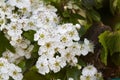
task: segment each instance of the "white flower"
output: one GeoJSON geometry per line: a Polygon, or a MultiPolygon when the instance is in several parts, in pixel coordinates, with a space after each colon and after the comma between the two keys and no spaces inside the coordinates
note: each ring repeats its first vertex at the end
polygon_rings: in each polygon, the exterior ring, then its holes
{"type": "Polygon", "coordinates": [[[21,35],[23,31],[20,29],[22,29],[22,25],[17,23],[11,23],[5,28],[9,31],[7,31],[8,35],[12,37],[12,40],[17,40],[21,35]]]}
{"type": "Polygon", "coordinates": [[[0,18],[0,31],[2,31],[4,29],[6,25],[5,26],[6,20],[5,18],[0,18]]]}
{"type": "Polygon", "coordinates": [[[76,65],[78,61],[76,57],[75,56],[74,52],[69,48],[65,49],[63,49],[59,50],[59,51],[61,55],[61,57],[63,57],[70,65],[75,66],[76,66],[76,65]]]}
{"type": "Polygon", "coordinates": [[[75,26],[78,30],[79,29],[81,28],[80,24],[76,24],[75,26]]]}
{"type": "MultiPolygon", "coordinates": [[[[12,10],[15,8],[11,6],[6,4],[3,4],[0,8],[0,14],[3,16],[7,15],[5,16],[12,14],[12,10]]],[[[0,0],[0,2],[1,2],[1,1],[0,0]]]]}
{"type": "Polygon", "coordinates": [[[11,62],[17,62],[18,63],[20,58],[24,57],[24,55],[26,59],[29,59],[31,57],[31,53],[34,47],[33,45],[30,45],[30,41],[26,39],[19,39],[15,41],[10,41],[10,42],[15,48],[16,53],[15,51],[15,53],[9,52],[11,51],[6,51],[2,54],[4,58],[8,59],[10,63],[11,62]]]}
{"type": "Polygon", "coordinates": [[[30,43],[30,41],[24,38],[20,37],[19,39],[10,41],[10,44],[15,47],[19,47],[25,49],[27,48],[30,43]]]}
{"type": "Polygon", "coordinates": [[[67,79],[69,80],[74,80],[74,79],[70,77],[70,78],[67,79]]]}
{"type": "Polygon", "coordinates": [[[3,54],[2,52],[2,56],[8,60],[9,62],[13,62],[15,59],[14,58],[14,54],[11,52],[7,50],[7,52],[6,50],[3,54]]]}
{"type": "Polygon", "coordinates": [[[24,24],[23,30],[26,31],[31,30],[35,30],[36,32],[37,28],[36,24],[38,24],[35,22],[37,21],[32,18],[28,19],[30,20],[23,20],[25,21],[24,24]]]}
{"type": "Polygon", "coordinates": [[[15,6],[19,8],[29,8],[30,6],[30,0],[8,0],[7,3],[8,4],[12,5],[10,6],[15,6]]]}
{"type": "Polygon", "coordinates": [[[50,72],[48,65],[48,61],[45,55],[43,55],[39,57],[37,62],[36,63],[36,67],[38,68],[38,72],[41,74],[45,75],[45,74],[50,72]]]}
{"type": "Polygon", "coordinates": [[[43,45],[41,45],[41,48],[40,46],[38,53],[40,54],[38,55],[42,55],[45,54],[48,58],[53,57],[55,53],[54,48],[55,48],[53,42],[47,42],[43,45]]]}
{"type": "Polygon", "coordinates": [[[85,48],[90,52],[94,52],[93,48],[94,48],[93,44],[89,42],[90,41],[85,38],[84,41],[85,48]]]}
{"type": "Polygon", "coordinates": [[[22,72],[21,68],[20,68],[12,63],[9,63],[7,59],[3,58],[0,58],[0,80],[8,80],[9,78],[9,76],[13,78],[15,80],[22,80],[23,76],[21,72],[22,72]]]}
{"type": "Polygon", "coordinates": [[[70,23],[65,23],[67,24],[59,25],[58,28],[58,32],[63,35],[68,35],[71,40],[79,41],[80,39],[79,35],[75,26],[76,25],[74,25],[70,23]]]}
{"type": "Polygon", "coordinates": [[[68,35],[70,36],[72,40],[79,41],[80,39],[79,35],[76,29],[74,27],[72,30],[67,32],[68,35]]]}
{"type": "Polygon", "coordinates": [[[0,6],[4,6],[5,5],[5,1],[4,0],[0,0],[0,6]]]}
{"type": "Polygon", "coordinates": [[[13,53],[8,50],[6,51],[2,54],[3,58],[7,59],[10,63],[19,63],[19,61],[21,58],[22,57],[26,54],[24,53],[20,53],[21,52],[17,53],[19,52],[13,53]],[[21,56],[20,54],[21,54],[23,55],[21,56]]]}
{"type": "Polygon", "coordinates": [[[49,61],[49,66],[51,70],[55,73],[61,70],[61,67],[62,69],[65,65],[66,67],[66,62],[64,61],[63,60],[61,57],[56,56],[56,58],[50,58],[49,61]]]}
{"type": "Polygon", "coordinates": [[[22,72],[21,68],[18,67],[13,64],[9,64],[10,66],[8,74],[15,80],[22,80],[23,76],[21,73],[22,72]]]}
{"type": "Polygon", "coordinates": [[[0,80],[9,80],[9,75],[7,74],[1,74],[0,72],[0,80]]]}
{"type": "Polygon", "coordinates": [[[95,76],[82,76],[84,75],[80,76],[80,80],[97,80],[95,76]]]}
{"type": "Polygon", "coordinates": [[[84,69],[83,67],[82,74],[84,76],[93,76],[97,73],[97,69],[92,65],[90,65],[86,66],[84,69]]]}
{"type": "Polygon", "coordinates": [[[59,25],[58,26],[58,32],[62,34],[66,33],[67,32],[72,30],[73,26],[71,23],[65,23],[67,24],[59,25]]]}
{"type": "Polygon", "coordinates": [[[40,24],[42,27],[45,25],[53,26],[56,27],[57,23],[58,25],[59,19],[56,14],[55,12],[50,11],[46,10],[48,11],[44,11],[44,8],[40,7],[40,8],[34,11],[32,17],[32,18],[36,20],[36,24],[37,24],[39,28],[40,24]]]}
{"type": "Polygon", "coordinates": [[[44,45],[48,40],[48,32],[44,29],[42,28],[38,30],[34,35],[34,41],[38,41],[38,45],[44,45]]]}
{"type": "Polygon", "coordinates": [[[80,47],[80,51],[83,56],[85,56],[89,53],[87,52],[94,52],[94,48],[93,44],[89,42],[90,41],[85,38],[84,41],[84,43],[81,43],[80,47]]]}
{"type": "Polygon", "coordinates": [[[55,73],[59,71],[60,71],[61,67],[60,69],[60,61],[55,59],[56,58],[53,58],[49,59],[49,66],[51,70],[55,73]]]}
{"type": "Polygon", "coordinates": [[[82,43],[80,45],[80,54],[83,54],[81,55],[86,56],[88,53],[89,52],[87,48],[85,48],[89,46],[87,46],[82,43]]]}
{"type": "Polygon", "coordinates": [[[41,0],[30,0],[31,4],[31,11],[35,12],[35,10],[44,6],[45,8],[43,1],[41,0]]]}
{"type": "Polygon", "coordinates": [[[3,74],[8,73],[8,70],[7,69],[9,64],[7,60],[8,59],[3,58],[0,58],[0,73],[5,73],[3,74]]]}
{"type": "Polygon", "coordinates": [[[73,43],[72,39],[66,34],[64,34],[60,36],[60,40],[61,44],[65,45],[64,46],[64,47],[69,46],[71,46],[73,43]]]}
{"type": "Polygon", "coordinates": [[[72,57],[72,58],[69,62],[70,65],[73,66],[77,66],[78,60],[76,57],[72,57]]]}
{"type": "Polygon", "coordinates": [[[20,20],[20,15],[19,15],[15,13],[11,14],[10,14],[6,17],[12,21],[10,22],[16,22],[20,20]]]}
{"type": "Polygon", "coordinates": [[[71,50],[72,50],[73,54],[77,55],[78,56],[82,55],[81,54],[80,49],[80,44],[78,42],[74,42],[71,46],[67,47],[71,50]]]}
{"type": "Polygon", "coordinates": [[[64,57],[66,61],[68,61],[69,62],[72,58],[73,56],[74,58],[75,54],[73,54],[72,55],[71,50],[67,49],[60,49],[59,52],[61,55],[61,57],[64,57]]]}

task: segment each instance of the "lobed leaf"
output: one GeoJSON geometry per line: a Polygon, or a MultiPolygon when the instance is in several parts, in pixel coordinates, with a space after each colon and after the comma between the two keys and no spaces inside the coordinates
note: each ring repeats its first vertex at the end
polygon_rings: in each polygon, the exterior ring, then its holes
{"type": "Polygon", "coordinates": [[[107,64],[107,62],[108,50],[106,42],[106,38],[107,36],[110,32],[109,31],[105,31],[105,32],[101,34],[98,38],[99,38],[99,41],[103,47],[101,55],[101,60],[106,66],[107,64]]]}
{"type": "Polygon", "coordinates": [[[110,52],[111,57],[114,53],[119,53],[120,51],[120,30],[118,31],[113,32],[107,31],[106,31],[99,36],[99,41],[103,47],[101,55],[101,59],[104,64],[107,65],[107,57],[110,52]]]}
{"type": "Polygon", "coordinates": [[[114,53],[119,52],[120,52],[120,30],[118,31],[112,32],[107,35],[107,39],[106,43],[108,48],[110,52],[111,57],[114,53]]]}

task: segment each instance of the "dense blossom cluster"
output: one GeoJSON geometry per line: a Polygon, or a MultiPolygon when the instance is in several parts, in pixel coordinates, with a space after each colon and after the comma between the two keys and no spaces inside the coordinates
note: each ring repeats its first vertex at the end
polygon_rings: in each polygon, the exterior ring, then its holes
{"type": "MultiPolygon", "coordinates": [[[[49,72],[52,71],[55,73],[59,71],[67,65],[74,66],[76,66],[78,62],[77,56],[83,55],[84,56],[88,54],[88,52],[93,52],[93,44],[88,41],[85,37],[84,42],[81,42],[80,39],[79,34],[77,30],[79,28],[80,30],[80,25],[78,24],[74,25],[71,23],[59,24],[59,18],[56,13],[57,9],[54,7],[50,5],[45,5],[42,1],[38,0],[0,0],[0,31],[3,31],[5,35],[10,42],[11,45],[15,48],[16,52],[15,54],[9,51],[10,50],[5,51],[2,55],[3,58],[0,58],[0,70],[5,70],[5,71],[5,73],[2,71],[0,71],[0,78],[4,78],[6,73],[11,73],[7,75],[7,78],[3,79],[5,80],[8,80],[8,75],[9,76],[16,80],[21,80],[22,76],[19,72],[21,72],[21,69],[17,67],[13,64],[11,63],[18,63],[20,58],[24,57],[27,59],[31,58],[31,51],[32,51],[34,47],[29,40],[25,39],[23,36],[24,31],[33,30],[37,33],[34,34],[34,41],[37,41],[39,48],[38,52],[39,56],[38,60],[36,63],[36,69],[37,67],[39,73],[44,75],[49,72]],[[9,70],[7,70],[8,68],[10,68],[9,70]],[[11,72],[9,71],[10,70],[11,70],[11,72]],[[4,69],[3,67],[4,65],[4,69]]],[[[83,71],[83,76],[80,77],[83,78],[90,75],[84,75],[85,69],[83,71]]],[[[93,68],[94,71],[97,72],[97,70],[93,68]]],[[[90,72],[94,74],[92,76],[97,73],[90,72]]]]}
{"type": "Polygon", "coordinates": [[[12,63],[9,63],[7,59],[3,58],[0,58],[0,80],[9,80],[9,77],[11,77],[15,80],[22,80],[23,76],[21,72],[22,72],[21,68],[20,68],[12,63]]]}

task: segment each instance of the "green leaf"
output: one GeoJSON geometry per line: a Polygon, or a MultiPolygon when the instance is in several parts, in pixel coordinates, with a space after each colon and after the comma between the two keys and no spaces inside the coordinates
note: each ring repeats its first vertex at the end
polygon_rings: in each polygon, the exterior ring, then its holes
{"type": "Polygon", "coordinates": [[[13,46],[10,45],[12,44],[10,44],[8,39],[5,37],[3,32],[0,32],[0,57],[5,50],[6,52],[6,49],[10,50],[11,52],[15,53],[15,50],[13,46]]]}
{"type": "Polygon", "coordinates": [[[106,38],[107,36],[110,32],[109,31],[105,31],[105,32],[101,34],[98,38],[99,38],[99,41],[103,47],[103,49],[101,55],[101,60],[106,66],[107,64],[107,62],[108,50],[106,42],[106,38]]]}
{"type": "Polygon", "coordinates": [[[79,14],[75,13],[76,14],[72,14],[70,17],[72,18],[76,18],[76,21],[78,19],[85,20],[85,18],[79,14]]]}
{"type": "Polygon", "coordinates": [[[23,80],[49,80],[45,78],[46,77],[40,74],[35,70],[31,69],[31,70],[25,73],[24,76],[23,80]]]}
{"type": "Polygon", "coordinates": [[[56,80],[57,79],[66,80],[66,69],[64,68],[62,69],[58,72],[56,73],[52,72],[46,75],[46,78],[50,80],[56,80]]]}
{"type": "Polygon", "coordinates": [[[78,31],[78,32],[80,36],[80,37],[85,34],[86,30],[84,26],[82,26],[78,31]]]}
{"type": "Polygon", "coordinates": [[[31,58],[26,60],[25,65],[26,63],[26,68],[29,69],[36,63],[37,59],[38,58],[35,58],[31,57],[31,58]]]}
{"type": "Polygon", "coordinates": [[[22,70],[24,72],[26,68],[26,64],[24,60],[20,61],[18,65],[22,70]]]}
{"type": "Polygon", "coordinates": [[[9,77],[9,80],[15,80],[11,77],[9,77]]]}
{"type": "Polygon", "coordinates": [[[25,31],[23,34],[23,36],[32,42],[34,41],[34,34],[37,33],[33,30],[28,30],[30,31],[25,31]]]}
{"type": "Polygon", "coordinates": [[[106,31],[99,36],[99,41],[103,47],[101,55],[101,59],[104,64],[107,65],[107,60],[108,52],[109,52],[111,56],[115,53],[119,53],[120,51],[120,30],[113,32],[106,31]]]}
{"type": "Polygon", "coordinates": [[[79,58],[78,60],[78,64],[83,67],[87,66],[86,65],[86,64],[83,60],[79,58]]]}
{"type": "Polygon", "coordinates": [[[100,15],[97,11],[93,10],[88,10],[87,13],[87,17],[91,18],[94,22],[95,21],[99,22],[101,19],[100,15]]]}
{"type": "Polygon", "coordinates": [[[107,47],[110,52],[110,55],[112,55],[117,52],[120,52],[120,30],[118,31],[112,32],[108,34],[107,35],[106,39],[108,39],[106,41],[107,47]]]}
{"type": "Polygon", "coordinates": [[[34,47],[32,51],[32,55],[31,53],[32,58],[38,58],[39,57],[38,52],[40,46],[36,43],[38,42],[36,42],[32,45],[34,45],[34,47]]]}
{"type": "Polygon", "coordinates": [[[34,52],[38,52],[40,46],[36,43],[38,42],[34,43],[34,47],[32,51],[34,54],[34,52]]]}
{"type": "Polygon", "coordinates": [[[66,10],[62,13],[63,15],[63,17],[70,17],[70,14],[68,10],[66,10]]]}
{"type": "Polygon", "coordinates": [[[80,80],[81,71],[75,67],[71,67],[73,68],[68,68],[66,73],[67,77],[67,80],[70,78],[73,78],[75,80],[80,80]]]}
{"type": "Polygon", "coordinates": [[[108,50],[107,50],[103,48],[102,47],[100,57],[102,62],[106,65],[107,65],[108,52],[108,50]]]}

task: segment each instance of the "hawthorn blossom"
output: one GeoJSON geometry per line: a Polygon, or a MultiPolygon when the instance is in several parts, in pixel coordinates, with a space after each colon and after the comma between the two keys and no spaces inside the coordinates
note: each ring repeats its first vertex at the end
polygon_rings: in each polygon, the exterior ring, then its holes
{"type": "Polygon", "coordinates": [[[70,78],[67,79],[69,80],[74,80],[74,79],[70,77],[70,78]]]}
{"type": "Polygon", "coordinates": [[[13,64],[9,64],[10,66],[8,74],[15,80],[22,80],[23,76],[21,73],[22,72],[21,68],[18,67],[13,64]]]}
{"type": "Polygon", "coordinates": [[[3,80],[9,80],[9,77],[11,77],[15,80],[22,80],[23,76],[21,72],[22,72],[21,68],[20,68],[14,64],[13,63],[9,63],[7,59],[3,58],[0,58],[0,79],[3,80]]]}
{"type": "Polygon", "coordinates": [[[7,3],[12,6],[15,6],[21,9],[22,8],[24,8],[29,9],[30,5],[30,0],[8,0],[7,3]]]}
{"type": "Polygon", "coordinates": [[[93,48],[94,48],[92,43],[88,42],[90,41],[85,38],[84,41],[84,43],[81,43],[80,47],[81,53],[84,57],[85,56],[89,53],[87,52],[94,52],[93,48]]]}
{"type": "Polygon", "coordinates": [[[43,56],[39,57],[37,62],[36,63],[36,67],[38,68],[38,72],[44,75],[45,75],[45,74],[50,72],[50,70],[48,66],[49,64],[47,59],[45,55],[41,55],[43,56]]]}
{"type": "Polygon", "coordinates": [[[80,76],[80,80],[97,80],[95,76],[80,76]]]}
{"type": "Polygon", "coordinates": [[[80,76],[80,80],[98,80],[102,79],[102,74],[99,72],[97,70],[93,65],[89,65],[85,67],[82,69],[82,75],[80,76]]]}
{"type": "MultiPolygon", "coordinates": [[[[57,12],[57,10],[54,6],[46,4],[41,0],[0,0],[0,31],[4,31],[3,32],[10,43],[14,48],[16,52],[14,53],[13,53],[8,50],[7,50],[2,54],[2,58],[0,58],[0,79],[4,80],[8,80],[9,76],[16,80],[22,80],[23,77],[21,68],[20,68],[12,63],[14,63],[18,64],[21,60],[29,59],[31,58],[31,54],[34,47],[34,41],[35,43],[36,41],[39,47],[38,54],[38,59],[35,65],[38,70],[40,74],[44,75],[52,71],[52,72],[56,73],[60,71],[63,68],[68,65],[71,66],[78,66],[78,61],[77,57],[82,55],[86,56],[89,52],[93,52],[93,44],[86,39],[84,39],[84,42],[80,43],[80,37],[78,31],[79,30],[81,26],[78,24],[73,25],[72,23],[66,23],[60,24],[60,19],[56,12],[57,12]],[[24,32],[28,31],[31,30],[35,31],[33,42],[31,42],[24,36],[24,32]]],[[[86,76],[90,76],[91,78],[90,73],[95,76],[99,75],[101,75],[96,73],[94,68],[93,67],[94,72],[88,71],[90,70],[83,69],[83,70],[81,78],[84,80],[86,76]]],[[[72,80],[74,79],[70,78],[68,79],[72,80]]]]}
{"type": "Polygon", "coordinates": [[[8,35],[13,39],[11,40],[17,40],[21,35],[23,31],[20,29],[22,29],[22,25],[18,23],[12,23],[8,24],[9,25],[5,28],[9,31],[7,31],[8,35]]]}
{"type": "Polygon", "coordinates": [[[61,70],[61,66],[63,68],[65,65],[66,67],[66,62],[61,59],[63,58],[56,56],[56,58],[53,58],[49,59],[49,66],[51,70],[55,73],[60,71],[61,70]]]}
{"type": "Polygon", "coordinates": [[[87,76],[93,76],[97,73],[97,69],[92,65],[89,65],[85,67],[82,71],[82,75],[87,76]]]}
{"type": "Polygon", "coordinates": [[[44,45],[48,40],[48,32],[44,29],[42,28],[40,29],[35,33],[34,38],[35,41],[38,41],[38,45],[44,45]]]}

